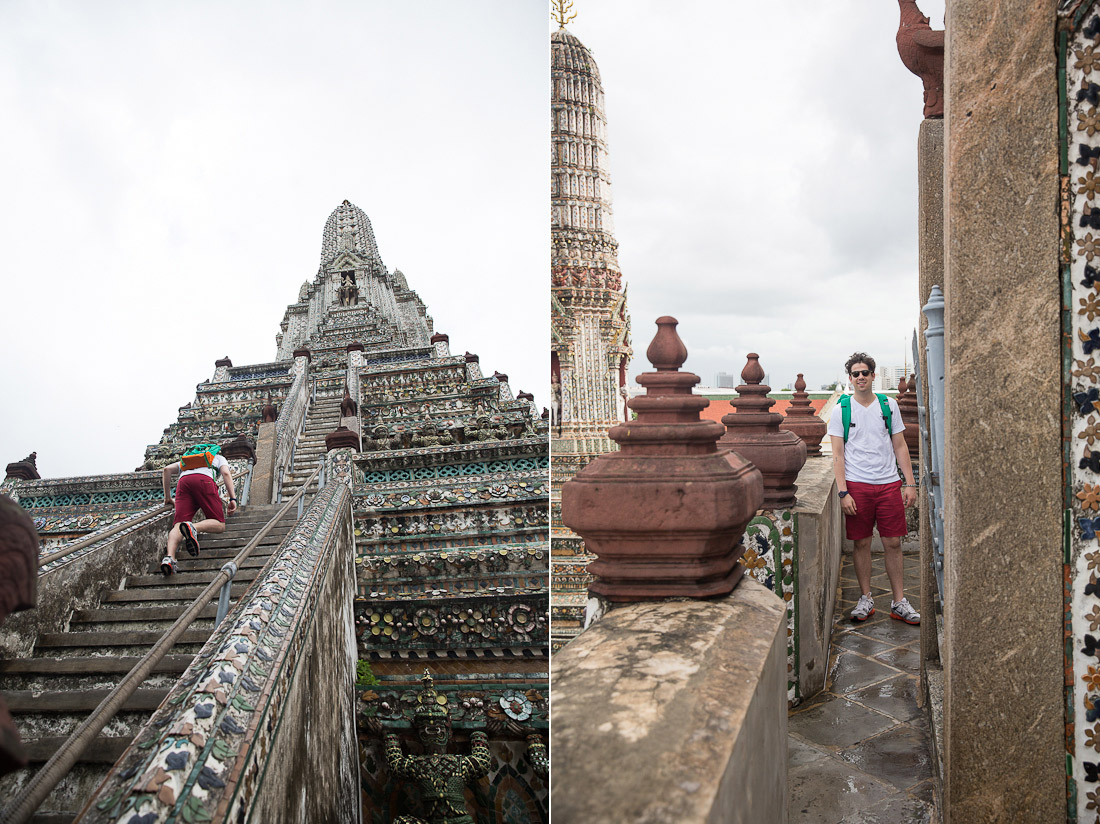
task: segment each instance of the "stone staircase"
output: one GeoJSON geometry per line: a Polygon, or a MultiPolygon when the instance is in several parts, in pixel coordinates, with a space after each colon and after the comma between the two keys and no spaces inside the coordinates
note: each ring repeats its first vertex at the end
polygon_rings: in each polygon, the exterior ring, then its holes
{"type": "Polygon", "coordinates": [[[311,475],[326,454],[325,437],[337,429],[340,423],[340,397],[333,398],[318,398],[312,403],[307,411],[305,425],[296,447],[290,471],[284,475],[281,493],[284,501],[292,497],[311,475]]]}
{"type": "MultiPolygon", "coordinates": [[[[117,590],[104,592],[97,608],[74,610],[67,631],[40,635],[30,658],[0,661],[0,688],[32,761],[30,768],[0,778],[0,808],[10,802],[19,790],[185,610],[221,569],[278,512],[278,505],[250,505],[228,517],[226,533],[200,536],[201,553],[194,559],[181,549],[180,572],[167,578],[159,570],[160,556],[150,558],[146,574],[127,578],[117,590]]],[[[86,800],[183,673],[214,628],[217,603],[216,596],[90,746],[30,820],[38,823],[71,822],[86,800]]],[[[239,570],[232,585],[233,603],[245,590],[295,523],[295,509],[272,529],[239,570]]]]}

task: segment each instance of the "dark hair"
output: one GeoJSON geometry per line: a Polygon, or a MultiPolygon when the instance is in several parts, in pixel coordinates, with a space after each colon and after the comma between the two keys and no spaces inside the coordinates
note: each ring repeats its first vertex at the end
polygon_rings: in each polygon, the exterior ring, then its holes
{"type": "Polygon", "coordinates": [[[846,373],[850,375],[852,366],[857,363],[865,363],[873,374],[876,368],[876,364],[874,359],[865,353],[861,352],[854,352],[848,359],[845,364],[846,373]]]}

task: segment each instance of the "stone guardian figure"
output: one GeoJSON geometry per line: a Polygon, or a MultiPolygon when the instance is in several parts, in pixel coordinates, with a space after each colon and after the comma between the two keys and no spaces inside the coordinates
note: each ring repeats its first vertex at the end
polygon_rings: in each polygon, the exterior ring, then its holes
{"type": "Polygon", "coordinates": [[[384,734],[384,748],[388,766],[395,775],[413,781],[427,813],[427,819],[404,814],[393,819],[393,824],[477,824],[466,807],[464,791],[466,785],[488,774],[492,764],[487,735],[484,731],[471,732],[471,754],[467,756],[446,753],[447,745],[451,736],[448,710],[434,689],[430,673],[426,670],[421,680],[423,685],[414,714],[413,723],[425,751],[425,755],[405,755],[399,738],[393,731],[384,734]]]}

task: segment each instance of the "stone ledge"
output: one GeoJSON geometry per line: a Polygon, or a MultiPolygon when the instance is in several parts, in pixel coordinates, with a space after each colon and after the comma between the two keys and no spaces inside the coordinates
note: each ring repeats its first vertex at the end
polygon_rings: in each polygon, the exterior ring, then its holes
{"type": "Polygon", "coordinates": [[[748,577],[728,597],[706,601],[677,600],[619,606],[555,654],[552,677],[552,805],[555,821],[593,823],[630,821],[685,824],[708,822],[786,822],[787,760],[786,622],[784,601],[748,577]]]}

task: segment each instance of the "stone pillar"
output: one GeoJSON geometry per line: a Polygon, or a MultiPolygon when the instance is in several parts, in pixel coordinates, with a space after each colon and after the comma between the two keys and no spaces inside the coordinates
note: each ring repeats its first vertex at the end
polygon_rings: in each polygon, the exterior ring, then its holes
{"type": "MultiPolygon", "coordinates": [[[[944,281],[943,191],[944,175],[944,120],[937,118],[922,121],[918,134],[918,246],[919,308],[927,305],[933,285],[943,286],[944,281]]],[[[921,487],[920,491],[919,541],[921,565],[920,591],[921,595],[922,625],[920,633],[921,665],[921,698],[929,694],[928,663],[939,673],[935,689],[938,696],[942,696],[942,673],[939,669],[938,623],[940,619],[933,608],[938,598],[928,497],[932,490],[921,487]]],[[[921,391],[920,403],[927,411],[929,402],[925,336],[927,320],[918,310],[919,324],[918,348],[921,391]]],[[[919,478],[925,478],[925,464],[932,462],[929,454],[917,453],[919,464],[919,478]]]]}
{"type": "Polygon", "coordinates": [[[225,357],[216,361],[215,364],[216,369],[211,383],[217,383],[226,382],[230,379],[228,370],[232,367],[232,362],[227,355],[225,357]]]}
{"type": "Polygon", "coordinates": [[[1066,815],[1066,760],[1064,719],[1062,503],[1058,107],[1055,0],[952,0],[947,9],[944,199],[945,279],[945,498],[944,711],[944,824],[1065,821],[1066,815]]]}
{"type": "Polygon", "coordinates": [[[294,365],[294,373],[297,374],[306,370],[311,360],[311,351],[307,348],[300,348],[293,351],[294,365]]]}
{"type": "Polygon", "coordinates": [[[449,343],[449,336],[442,333],[436,333],[431,336],[430,343],[433,348],[433,353],[436,358],[445,358],[450,356],[449,343]]]}
{"type": "Polygon", "coordinates": [[[479,363],[479,356],[466,351],[464,358],[466,364],[467,380],[471,382],[482,378],[479,363]]]}
{"type": "Polygon", "coordinates": [[[273,503],[274,489],[274,469],[276,446],[276,422],[259,424],[256,442],[256,462],[253,468],[249,496],[251,502],[262,505],[273,503]]]}
{"type": "Polygon", "coordinates": [[[620,451],[599,456],[562,486],[562,522],[584,539],[587,550],[598,557],[588,568],[598,578],[589,585],[589,593],[616,603],[683,596],[700,598],[729,594],[743,578],[740,537],[764,498],[760,473],[747,461],[715,445],[723,430],[718,423],[700,420],[699,413],[710,402],[691,392],[699,377],[679,370],[688,353],[675,330],[676,320],[668,316],[657,319],[659,330],[646,353],[656,370],[638,377],[648,394],[629,402],[639,419],[612,427],[608,436],[620,446],[620,451]]]}

